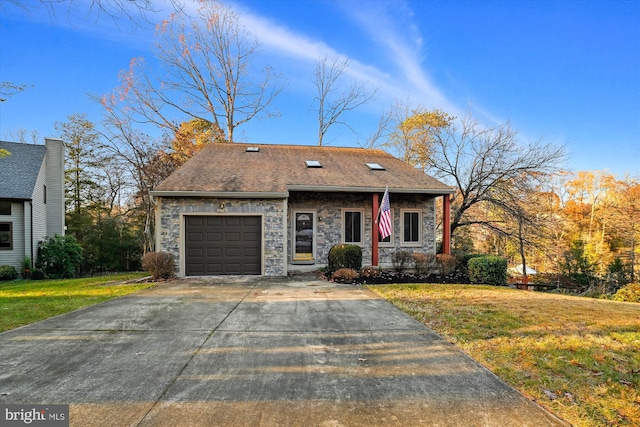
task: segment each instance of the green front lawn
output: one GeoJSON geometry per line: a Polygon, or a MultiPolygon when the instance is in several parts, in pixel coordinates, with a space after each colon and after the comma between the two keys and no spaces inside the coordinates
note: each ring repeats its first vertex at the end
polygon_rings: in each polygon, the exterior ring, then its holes
{"type": "Polygon", "coordinates": [[[385,298],[459,347],[522,393],[575,426],[640,426],[640,304],[617,302],[537,292],[523,291],[500,287],[461,285],[428,285],[411,285],[368,286],[371,290],[385,298]]]}
{"type": "Polygon", "coordinates": [[[87,306],[154,286],[155,283],[122,284],[126,281],[144,277],[148,273],[130,273],[111,276],[57,280],[22,280],[6,282],[0,282],[0,332],[8,330],[87,306]]]}

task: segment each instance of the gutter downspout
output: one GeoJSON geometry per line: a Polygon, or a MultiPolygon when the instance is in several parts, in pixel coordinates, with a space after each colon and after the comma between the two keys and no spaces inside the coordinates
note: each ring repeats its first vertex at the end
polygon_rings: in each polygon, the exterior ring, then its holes
{"type": "Polygon", "coordinates": [[[35,260],[34,259],[34,244],[33,246],[34,241],[33,237],[34,229],[33,208],[33,204],[32,200],[29,200],[30,212],[30,248],[31,267],[33,270],[35,260]]]}

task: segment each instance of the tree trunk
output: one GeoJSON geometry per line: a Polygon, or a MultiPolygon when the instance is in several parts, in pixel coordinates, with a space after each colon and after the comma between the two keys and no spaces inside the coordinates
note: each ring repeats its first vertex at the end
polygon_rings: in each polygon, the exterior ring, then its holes
{"type": "Polygon", "coordinates": [[[523,279],[523,284],[528,284],[528,277],[527,273],[526,260],[524,248],[524,242],[522,230],[522,221],[520,218],[518,221],[518,226],[519,226],[518,230],[519,246],[521,259],[523,279]]]}

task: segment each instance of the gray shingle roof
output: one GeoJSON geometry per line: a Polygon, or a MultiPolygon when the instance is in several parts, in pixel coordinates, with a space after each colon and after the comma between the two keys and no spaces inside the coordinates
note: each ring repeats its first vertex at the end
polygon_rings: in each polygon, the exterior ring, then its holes
{"type": "Polygon", "coordinates": [[[381,150],[354,148],[285,145],[235,144],[214,144],[207,146],[155,188],[155,195],[167,195],[171,192],[220,193],[262,193],[285,194],[289,191],[341,191],[360,192],[383,191],[387,185],[392,192],[451,194],[454,189],[381,150]],[[305,161],[318,161],[322,167],[308,167],[305,161]],[[371,169],[366,163],[378,163],[384,170],[371,169]],[[258,147],[259,151],[247,151],[247,147],[258,147]]]}
{"type": "Polygon", "coordinates": [[[0,141],[0,149],[4,149],[12,153],[9,156],[0,158],[0,198],[30,200],[32,196],[37,178],[46,153],[46,149],[45,145],[37,145],[0,141]]]}

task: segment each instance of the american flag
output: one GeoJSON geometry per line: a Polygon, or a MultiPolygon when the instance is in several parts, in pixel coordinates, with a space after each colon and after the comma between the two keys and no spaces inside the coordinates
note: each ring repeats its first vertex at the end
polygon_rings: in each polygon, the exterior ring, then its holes
{"type": "Polygon", "coordinates": [[[388,187],[387,186],[382,200],[380,217],[379,222],[379,231],[382,239],[384,239],[392,234],[392,222],[390,206],[389,199],[388,187]]]}

